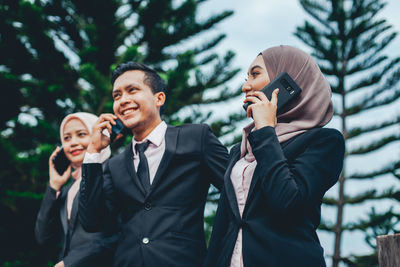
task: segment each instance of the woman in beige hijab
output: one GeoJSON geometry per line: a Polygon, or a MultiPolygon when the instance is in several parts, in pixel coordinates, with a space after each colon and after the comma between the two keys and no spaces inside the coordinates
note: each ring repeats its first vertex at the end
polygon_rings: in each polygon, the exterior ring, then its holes
{"type": "MultiPolygon", "coordinates": [[[[77,217],[79,197],[79,190],[81,178],[81,167],[86,150],[89,144],[92,127],[99,117],[92,114],[83,112],[79,112],[68,115],[64,118],[60,127],[60,136],[63,149],[64,152],[60,152],[60,147],[56,148],[49,158],[49,183],[46,190],[37,219],[35,229],[35,235],[39,244],[45,244],[54,240],[53,237],[61,236],[61,252],[56,267],[75,267],[106,266],[111,264],[112,250],[112,245],[111,238],[105,239],[104,233],[88,233],[81,226],[77,217]],[[58,173],[52,160],[58,153],[65,153],[66,158],[70,161],[68,168],[61,174],[58,173]],[[71,183],[67,183],[71,176],[71,183]]],[[[105,161],[110,155],[110,148],[108,147],[101,152],[102,161],[105,161]]]]}
{"type": "Polygon", "coordinates": [[[331,120],[333,114],[330,85],[311,56],[296,48],[282,45],[265,50],[257,56],[248,69],[248,79],[241,89],[245,94],[244,102],[252,102],[247,111],[247,116],[254,120],[243,129],[242,141],[231,149],[229,162],[225,177],[225,185],[221,195],[206,260],[204,266],[275,266],[279,267],[302,266],[325,266],[323,251],[316,233],[320,220],[321,201],[326,191],[336,183],[342,168],[344,152],[344,142],[342,134],[335,129],[321,128],[331,120]],[[270,101],[260,90],[283,71],[287,72],[302,89],[301,94],[287,105],[278,116],[276,114],[279,90],[275,90],[270,101]]]}

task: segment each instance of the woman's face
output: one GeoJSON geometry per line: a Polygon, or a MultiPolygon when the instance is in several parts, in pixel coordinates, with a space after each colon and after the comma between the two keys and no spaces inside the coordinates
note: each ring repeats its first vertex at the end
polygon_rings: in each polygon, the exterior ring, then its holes
{"type": "Polygon", "coordinates": [[[63,131],[62,145],[64,149],[65,154],[72,164],[77,165],[81,165],[83,161],[86,150],[89,144],[90,139],[90,135],[88,130],[81,120],[75,118],[68,121],[65,125],[63,131]]]}
{"type": "Polygon", "coordinates": [[[262,55],[258,55],[255,59],[250,66],[248,70],[248,77],[245,83],[242,88],[242,91],[247,94],[249,92],[254,91],[258,91],[264,88],[270,81],[268,74],[262,55]]]}

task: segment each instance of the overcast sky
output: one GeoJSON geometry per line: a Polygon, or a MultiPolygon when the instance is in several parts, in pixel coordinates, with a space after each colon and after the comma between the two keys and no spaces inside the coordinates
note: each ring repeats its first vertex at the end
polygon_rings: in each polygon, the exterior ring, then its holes
{"type": "MultiPolygon", "coordinates": [[[[213,31],[227,33],[227,37],[216,49],[222,54],[228,49],[233,50],[236,54],[234,65],[242,69],[235,79],[230,82],[230,86],[236,88],[242,84],[246,75],[247,68],[257,54],[266,48],[281,44],[293,45],[310,53],[312,51],[293,35],[297,26],[303,25],[305,19],[311,19],[302,9],[298,2],[294,0],[252,0],[246,1],[210,0],[201,6],[201,16],[207,17],[218,12],[229,9],[235,11],[234,15],[216,26],[213,31]]],[[[350,173],[360,170],[372,169],[397,158],[400,156],[400,141],[370,155],[362,157],[352,157],[347,161],[346,171],[350,173]]],[[[400,188],[398,181],[389,176],[380,178],[378,182],[348,182],[346,186],[346,194],[352,195],[373,188],[383,190],[393,186],[400,188]]],[[[343,255],[356,254],[363,254],[370,251],[369,247],[364,243],[364,234],[355,232],[344,235],[342,246],[343,255]]],[[[348,121],[351,125],[361,125],[374,119],[390,118],[400,113],[400,100],[384,110],[373,110],[348,121]]],[[[354,218],[366,218],[365,214],[369,211],[371,206],[375,206],[379,210],[386,209],[391,205],[398,205],[399,203],[388,201],[382,201],[378,203],[370,203],[360,206],[345,208],[344,221],[354,221],[354,218]]],[[[386,18],[389,24],[393,25],[393,30],[400,31],[400,0],[389,0],[384,10],[380,13],[380,17],[386,18]]],[[[347,145],[355,146],[371,138],[387,135],[394,131],[400,132],[400,127],[398,125],[358,139],[347,145]]],[[[326,254],[331,255],[333,251],[333,236],[325,233],[319,233],[320,238],[326,254]]],[[[400,37],[399,35],[386,51],[389,56],[400,56],[400,37]]],[[[240,111],[242,96],[223,106],[225,110],[240,111]]],[[[323,217],[333,221],[335,217],[335,209],[323,207],[323,217]]],[[[337,196],[337,188],[333,187],[327,194],[331,196],[337,196]]],[[[338,120],[334,120],[327,126],[339,128],[338,120]]],[[[221,116],[226,113],[217,112],[216,117],[221,116]]]]}

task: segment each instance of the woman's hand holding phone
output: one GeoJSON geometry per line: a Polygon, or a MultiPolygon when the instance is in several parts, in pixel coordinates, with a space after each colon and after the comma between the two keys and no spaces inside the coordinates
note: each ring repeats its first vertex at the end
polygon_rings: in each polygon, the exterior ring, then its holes
{"type": "Polygon", "coordinates": [[[65,265],[63,261],[61,261],[54,266],[55,267],[65,267],[65,265]]]}
{"type": "Polygon", "coordinates": [[[249,102],[253,102],[248,107],[246,111],[248,117],[253,117],[254,122],[255,124],[255,128],[258,129],[268,126],[275,127],[277,123],[277,116],[276,118],[278,98],[279,89],[275,89],[272,94],[271,101],[269,101],[266,95],[260,91],[252,91],[247,93],[244,103],[249,102]]]}
{"type": "Polygon", "coordinates": [[[59,174],[56,169],[54,164],[53,159],[58,153],[63,153],[60,147],[57,147],[53,152],[50,157],[49,160],[49,186],[55,190],[60,192],[61,187],[66,183],[69,178],[71,174],[71,165],[69,165],[62,175],[59,174]]]}

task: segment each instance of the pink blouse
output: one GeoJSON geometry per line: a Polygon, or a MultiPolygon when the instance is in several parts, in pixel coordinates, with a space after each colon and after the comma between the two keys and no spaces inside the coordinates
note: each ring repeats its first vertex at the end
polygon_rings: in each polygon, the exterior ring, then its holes
{"type": "MultiPolygon", "coordinates": [[[[252,179],[257,163],[254,156],[250,145],[248,141],[248,135],[254,127],[254,123],[251,124],[243,128],[243,133],[241,147],[241,156],[232,169],[230,177],[233,185],[239,208],[240,214],[242,216],[246,202],[249,189],[252,179]]],[[[231,260],[231,267],[243,267],[242,240],[242,231],[240,228],[238,236],[233,252],[231,260]]]]}

